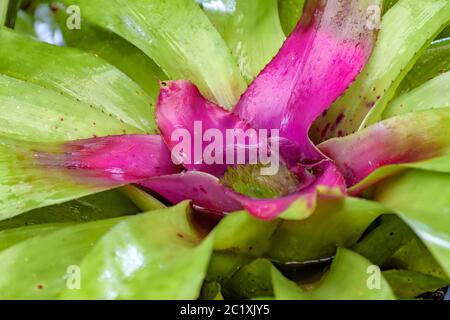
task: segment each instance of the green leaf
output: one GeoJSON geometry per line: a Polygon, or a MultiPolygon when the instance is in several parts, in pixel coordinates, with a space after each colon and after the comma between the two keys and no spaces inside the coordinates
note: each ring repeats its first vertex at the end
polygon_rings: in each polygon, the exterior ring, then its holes
{"type": "MultiPolygon", "coordinates": [[[[0,73],[40,86],[41,90],[50,89],[67,100],[65,104],[58,105],[58,99],[49,100],[40,108],[55,111],[59,108],[65,110],[68,115],[72,113],[78,115],[75,110],[83,111],[81,115],[84,123],[89,120],[89,115],[95,111],[99,112],[102,117],[102,121],[94,122],[88,122],[90,126],[115,126],[113,119],[122,124],[123,129],[130,133],[150,133],[155,131],[156,125],[154,121],[151,100],[131,79],[101,59],[89,54],[73,49],[54,46],[43,43],[29,37],[0,28],[0,73]],[[72,109],[74,104],[79,106],[72,109]],[[12,50],[17,53],[11,55],[12,50]]],[[[19,92],[10,92],[11,97],[1,97],[1,99],[24,99],[19,92]]],[[[67,118],[65,122],[71,122],[72,126],[81,125],[73,119],[67,118]]],[[[53,126],[48,134],[53,136],[56,130],[53,126]]],[[[8,88],[4,88],[0,94],[6,95],[8,88]]],[[[43,117],[33,117],[36,127],[36,120],[43,117]]],[[[30,89],[28,96],[35,94],[30,89]]],[[[59,117],[56,121],[61,122],[59,117]]],[[[31,112],[25,115],[30,116],[31,112]]],[[[123,133],[121,129],[118,133],[123,133]]]]}
{"type": "Polygon", "coordinates": [[[418,87],[437,76],[450,70],[450,39],[444,41],[440,41],[433,44],[428,48],[416,63],[413,68],[404,79],[401,84],[396,93],[397,97],[418,87]]]}
{"type": "Polygon", "coordinates": [[[264,221],[257,219],[245,212],[241,212],[228,215],[223,219],[215,229],[215,234],[214,249],[217,251],[230,251],[234,253],[244,254],[248,256],[259,256],[266,251],[270,243],[272,235],[277,228],[280,222],[278,221],[264,221]]]}
{"type": "Polygon", "coordinates": [[[66,290],[62,296],[63,299],[194,299],[198,298],[212,250],[213,242],[213,237],[209,237],[203,241],[189,222],[188,202],[174,207],[152,212],[129,218],[113,227],[95,246],[85,257],[80,266],[82,273],[80,290],[66,290]]]}
{"type": "Polygon", "coordinates": [[[437,291],[435,290],[448,286],[450,283],[441,279],[415,272],[402,270],[390,270],[383,272],[383,275],[386,279],[394,292],[400,299],[411,299],[415,298],[424,293],[437,291]]]}
{"type": "Polygon", "coordinates": [[[40,142],[49,142],[73,140],[98,136],[114,135],[135,132],[135,128],[105,114],[89,105],[57,92],[32,83],[5,76],[0,74],[0,136],[9,137],[21,140],[40,142]]]}
{"type": "Polygon", "coordinates": [[[68,5],[75,4],[80,6],[84,18],[121,36],[140,49],[156,62],[171,79],[181,79],[190,80],[198,86],[204,95],[226,107],[233,107],[247,86],[228,48],[218,32],[196,3],[191,0],[156,1],[150,0],[99,0],[95,1],[87,0],[67,1],[68,5]]]}
{"type": "Polygon", "coordinates": [[[148,211],[166,208],[166,206],[158,200],[146,192],[142,190],[137,187],[131,186],[126,186],[119,189],[124,194],[139,207],[143,211],[148,211]]]}
{"type": "Polygon", "coordinates": [[[409,241],[414,238],[415,234],[401,219],[394,215],[386,215],[381,217],[381,224],[367,235],[364,239],[355,245],[352,250],[368,259],[377,265],[384,266],[388,259],[392,257],[401,247],[409,241]]]}
{"type": "Polygon", "coordinates": [[[267,255],[270,259],[281,262],[302,262],[315,261],[335,255],[338,246],[353,246],[360,238],[363,233],[372,222],[380,215],[387,212],[385,208],[375,203],[360,199],[354,198],[346,198],[342,200],[329,200],[323,199],[319,202],[318,207],[314,213],[307,219],[300,221],[283,221],[272,236],[270,240],[270,246],[267,255]]]}
{"type": "Polygon", "coordinates": [[[396,299],[387,281],[382,277],[381,272],[378,275],[371,272],[372,263],[364,258],[353,252],[345,249],[339,249],[334,260],[330,270],[319,283],[315,284],[312,289],[307,291],[285,278],[276,268],[272,267],[272,275],[275,297],[282,300],[383,300],[396,299]],[[379,276],[379,283],[372,283],[371,277],[379,276]],[[369,285],[374,285],[371,290],[369,285]]]}
{"type": "Polygon", "coordinates": [[[285,38],[283,31],[280,24],[278,13],[277,0],[197,0],[203,9],[223,38],[232,52],[247,83],[250,83],[259,73],[273,58],[281,47],[285,38]]]}
{"type": "Polygon", "coordinates": [[[86,222],[135,214],[140,212],[139,208],[119,190],[112,190],[92,195],[65,203],[44,208],[36,209],[8,220],[0,221],[0,230],[37,224],[70,222],[74,223],[79,222],[86,222]]]}
{"type": "Polygon", "coordinates": [[[0,252],[19,243],[28,239],[38,236],[42,234],[48,234],[52,232],[63,228],[72,225],[68,223],[66,224],[57,223],[53,224],[44,224],[32,226],[26,226],[18,228],[5,230],[0,231],[0,252]]]}
{"type": "Polygon", "coordinates": [[[428,171],[416,170],[409,170],[401,175],[391,178],[377,186],[375,195],[375,199],[390,208],[396,211],[400,216],[415,232],[424,242],[428,248],[450,277],[450,174],[438,173],[428,171]]]}
{"type": "Polygon", "coordinates": [[[288,35],[292,32],[300,19],[303,13],[304,6],[307,0],[278,0],[279,13],[282,26],[285,34],[288,35]]]}
{"type": "Polygon", "coordinates": [[[267,259],[257,259],[242,268],[226,283],[226,287],[229,297],[235,299],[248,299],[260,297],[266,297],[273,296],[273,289],[271,275],[271,271],[272,265],[267,259]]]}
{"type": "Polygon", "coordinates": [[[416,236],[399,249],[385,264],[386,269],[401,269],[425,274],[433,277],[442,279],[447,281],[448,279],[445,272],[420,239],[416,236]]]}
{"type": "Polygon", "coordinates": [[[424,110],[450,107],[450,71],[438,76],[415,89],[405,94],[400,96],[389,104],[383,114],[384,119],[403,114],[409,113],[411,112],[424,110]]]}
{"type": "Polygon", "coordinates": [[[83,258],[92,248],[99,238],[120,220],[105,220],[67,227],[48,233],[43,233],[37,236],[21,242],[0,252],[0,271],[6,276],[0,277],[0,299],[56,299],[66,287],[66,282],[69,275],[69,267],[78,266],[83,258]]]}
{"type": "Polygon", "coordinates": [[[68,29],[66,22],[69,16],[62,10],[58,10],[55,16],[61,28],[67,46],[78,48],[97,55],[116,67],[126,74],[140,86],[155,102],[159,92],[159,80],[167,80],[167,77],[161,69],[148,57],[139,49],[124,39],[109,30],[91,24],[81,18],[81,23],[82,27],[79,29],[68,29]]]}
{"type": "Polygon", "coordinates": [[[412,68],[417,60],[435,37],[450,21],[450,3],[446,0],[401,0],[383,16],[381,27],[376,45],[370,60],[355,82],[343,96],[335,102],[324,118],[319,121],[318,125],[323,122],[327,123],[338,118],[343,119],[325,139],[338,136],[339,132],[345,135],[379,121],[387,104],[392,98],[401,82],[412,68]]]}

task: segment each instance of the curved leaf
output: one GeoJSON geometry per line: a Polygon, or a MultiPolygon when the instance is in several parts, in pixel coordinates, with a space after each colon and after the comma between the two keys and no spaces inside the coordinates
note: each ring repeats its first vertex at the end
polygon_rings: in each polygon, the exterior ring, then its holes
{"type": "Polygon", "coordinates": [[[411,299],[415,298],[424,293],[437,291],[435,290],[448,286],[450,283],[441,279],[436,278],[423,274],[410,271],[400,270],[391,270],[383,272],[384,279],[386,279],[394,292],[399,298],[404,299],[411,299]]]}
{"type": "MultiPolygon", "coordinates": [[[[72,104],[78,104],[82,102],[91,107],[85,108],[83,116],[94,108],[104,114],[104,123],[110,118],[115,118],[133,128],[130,133],[141,133],[154,132],[156,127],[153,120],[151,98],[147,95],[130,79],[112,66],[92,55],[81,52],[77,50],[49,45],[19,34],[0,28],[0,73],[46,88],[54,90],[58,95],[62,95],[73,100],[72,104]],[[11,55],[11,50],[15,50],[17,54],[11,55]]],[[[57,101],[50,101],[46,104],[48,109],[53,109],[57,101]]],[[[67,112],[71,111],[68,106],[59,106],[69,110],[67,112]]],[[[14,92],[14,97],[20,98],[19,94],[14,92]]]]}
{"type": "Polygon", "coordinates": [[[413,68],[403,80],[396,92],[397,97],[420,86],[428,81],[445,72],[450,71],[450,39],[434,43],[428,48],[415,64],[413,68]]]}
{"type": "Polygon", "coordinates": [[[33,210],[10,219],[6,220],[0,222],[0,230],[35,225],[53,223],[65,223],[88,222],[97,220],[106,219],[135,214],[140,212],[139,208],[119,190],[112,190],[84,197],[65,203],[48,207],[33,210]]]}
{"type": "Polygon", "coordinates": [[[154,60],[171,79],[185,79],[194,82],[209,99],[213,99],[223,106],[230,107],[236,103],[246,86],[235,61],[219,34],[195,2],[191,0],[154,1],[144,0],[99,0],[95,1],[85,0],[67,1],[68,6],[74,4],[79,5],[84,18],[92,23],[105,28],[119,35],[133,44],[154,60]]]}
{"type": "Polygon", "coordinates": [[[48,145],[5,140],[0,140],[0,220],[8,218],[30,210],[65,202],[91,194],[137,182],[156,176],[178,172],[179,170],[171,161],[169,152],[159,136],[131,135],[133,136],[116,136],[74,141],[62,144],[52,144],[48,145]]]}
{"type": "Polygon", "coordinates": [[[281,222],[275,233],[272,235],[268,252],[266,256],[273,260],[281,262],[300,262],[317,261],[334,255],[338,246],[353,246],[359,239],[368,226],[380,215],[388,211],[378,204],[355,198],[346,198],[343,200],[322,199],[318,203],[318,207],[309,218],[301,221],[285,221],[281,222]]]}
{"type": "Polygon", "coordinates": [[[283,31],[280,24],[278,13],[277,0],[197,0],[203,9],[223,38],[232,52],[237,62],[244,77],[248,83],[252,81],[273,57],[275,56],[282,45],[285,38],[283,31]]]}
{"type": "Polygon", "coordinates": [[[67,46],[78,48],[97,55],[116,67],[127,75],[138,84],[143,90],[149,94],[153,101],[156,101],[159,91],[159,84],[158,80],[165,80],[168,78],[161,69],[148,57],[139,49],[124,39],[109,30],[91,24],[81,18],[81,22],[82,28],[69,30],[66,23],[68,16],[63,10],[57,10],[55,17],[58,20],[67,46]]]}
{"type": "Polygon", "coordinates": [[[285,34],[288,35],[292,32],[300,19],[303,13],[303,11],[306,0],[278,0],[278,4],[280,19],[281,24],[283,28],[285,34]]]}
{"type": "Polygon", "coordinates": [[[0,277],[0,298],[5,299],[56,299],[66,287],[66,279],[69,275],[68,268],[72,266],[78,266],[85,255],[91,250],[98,239],[120,220],[105,220],[63,228],[47,234],[42,234],[19,243],[0,252],[0,270],[8,277],[0,277]]]}
{"type": "Polygon", "coordinates": [[[320,145],[318,149],[335,161],[345,178],[348,186],[353,186],[351,192],[363,190],[375,182],[405,167],[417,167],[448,172],[450,170],[448,154],[450,150],[450,108],[411,113],[385,120],[347,137],[332,139],[320,145]]]}
{"type": "Polygon", "coordinates": [[[330,270],[324,277],[324,278],[307,291],[301,288],[286,278],[272,266],[272,275],[275,297],[284,300],[384,300],[396,299],[388,283],[380,273],[380,280],[379,287],[370,288],[370,268],[373,264],[364,258],[353,252],[345,249],[339,249],[334,260],[330,270]]]}
{"type": "Polygon", "coordinates": [[[41,86],[0,74],[0,136],[22,140],[40,142],[48,142],[72,140],[97,136],[103,136],[133,132],[138,129],[105,114],[89,105],[53,90],[46,89],[41,86]]]}
{"type": "Polygon", "coordinates": [[[82,285],[80,290],[66,290],[62,296],[63,299],[194,299],[198,298],[212,250],[213,237],[202,240],[193,228],[189,221],[188,204],[184,203],[178,206],[137,216],[126,220],[113,227],[95,246],[85,257],[80,265],[82,272],[81,281],[82,285]]]}
{"type": "Polygon", "coordinates": [[[365,65],[373,48],[377,32],[366,27],[366,12],[370,6],[379,6],[380,0],[364,0],[328,1],[310,1],[305,13],[294,31],[285,42],[277,55],[260,74],[241,98],[233,112],[256,129],[278,129],[280,137],[293,145],[297,150],[290,152],[293,159],[284,159],[289,163],[316,163],[324,158],[312,144],[307,134],[315,119],[321,114],[343,93],[365,65]]]}
{"type": "Polygon", "coordinates": [[[375,196],[376,200],[397,212],[410,226],[423,241],[439,263],[442,265],[448,276],[450,276],[450,191],[450,174],[438,173],[428,171],[414,170],[409,170],[403,174],[389,179],[377,186],[375,196]]]}
{"type": "Polygon", "coordinates": [[[431,109],[444,108],[450,107],[450,70],[449,72],[444,73],[425,83],[419,87],[405,94],[400,96],[389,104],[383,114],[384,119],[411,112],[431,109]]]}
{"type": "Polygon", "coordinates": [[[341,98],[336,101],[323,118],[318,121],[316,128],[323,128],[324,124],[340,119],[339,123],[335,126],[325,135],[319,136],[317,131],[311,130],[315,141],[324,141],[329,138],[339,136],[344,136],[380,120],[381,115],[387,104],[392,98],[401,82],[412,68],[417,60],[432,40],[450,21],[450,3],[446,0],[401,0],[383,16],[380,33],[370,60],[353,85],[341,98]]]}

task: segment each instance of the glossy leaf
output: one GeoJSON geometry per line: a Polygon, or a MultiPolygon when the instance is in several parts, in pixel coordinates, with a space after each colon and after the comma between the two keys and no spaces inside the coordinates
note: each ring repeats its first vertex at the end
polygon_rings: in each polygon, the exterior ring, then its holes
{"type": "Polygon", "coordinates": [[[165,80],[168,78],[161,69],[148,57],[139,49],[124,39],[109,30],[93,25],[81,17],[81,22],[82,28],[78,29],[69,30],[66,23],[69,16],[64,10],[58,10],[55,16],[61,28],[67,46],[78,48],[97,55],[116,67],[127,75],[138,84],[140,85],[141,89],[148,93],[154,102],[159,94],[159,80],[165,80]]]}
{"type": "MultiPolygon", "coordinates": [[[[102,113],[104,118],[103,122],[108,122],[109,118],[114,118],[133,128],[128,133],[147,133],[154,132],[155,126],[152,113],[151,98],[146,94],[128,77],[104,61],[92,55],[72,49],[58,47],[42,43],[29,37],[20,35],[0,28],[0,73],[38,85],[44,89],[48,88],[54,90],[56,94],[72,99],[71,104],[83,104],[87,105],[82,116],[94,109],[102,113]],[[17,51],[16,55],[11,55],[11,50],[17,51]]],[[[57,101],[49,101],[50,105],[47,109],[53,109],[57,101]]],[[[20,97],[16,92],[13,97],[20,97]]],[[[68,106],[60,106],[68,109],[68,106]]]]}
{"type": "Polygon", "coordinates": [[[399,176],[389,179],[385,182],[377,186],[375,199],[390,208],[396,211],[410,226],[423,241],[431,252],[450,277],[450,215],[449,211],[450,205],[450,174],[438,173],[428,171],[414,170],[410,170],[399,176]]]}
{"type": "Polygon", "coordinates": [[[193,228],[189,221],[188,204],[184,203],[176,207],[151,212],[128,219],[118,224],[109,231],[84,258],[80,266],[83,271],[81,281],[83,285],[80,290],[66,290],[62,296],[63,299],[196,299],[199,295],[200,291],[212,250],[213,237],[202,240],[193,228]]]}
{"type": "Polygon", "coordinates": [[[367,272],[373,264],[364,258],[353,252],[345,249],[339,249],[329,272],[325,275],[323,279],[307,291],[301,288],[286,278],[272,266],[272,275],[275,297],[284,300],[382,300],[387,300],[396,299],[387,281],[380,275],[379,289],[370,289],[370,279],[371,273],[367,272]]]}
{"type": "Polygon", "coordinates": [[[0,74],[0,134],[4,137],[9,137],[23,140],[39,142],[62,141],[118,134],[137,131],[134,127],[121,122],[113,117],[109,116],[82,102],[57,92],[32,83],[5,76],[0,74]]]}
{"type": "Polygon", "coordinates": [[[165,1],[119,0],[101,0],[95,1],[85,0],[65,1],[69,5],[75,4],[79,6],[84,18],[92,23],[105,28],[121,36],[140,49],[156,62],[171,79],[185,79],[194,82],[207,97],[226,107],[232,107],[245,89],[246,85],[235,61],[222,38],[212,24],[194,1],[179,0],[165,1]],[[98,12],[103,12],[99,16],[98,12]]]}
{"type": "Polygon", "coordinates": [[[365,18],[367,9],[372,6],[378,7],[380,0],[348,1],[311,1],[295,30],[287,39],[277,55],[260,74],[241,98],[233,112],[256,129],[278,129],[280,138],[293,146],[290,151],[280,152],[288,163],[317,163],[324,157],[319,153],[309,139],[308,132],[314,120],[328,108],[348,87],[365,65],[371,53],[376,37],[376,30],[366,28],[365,18]]]}
{"type": "Polygon", "coordinates": [[[198,2],[223,38],[232,52],[246,81],[250,83],[278,52],[285,39],[283,31],[280,24],[278,13],[277,0],[198,0],[198,2]]]}
{"type": "Polygon", "coordinates": [[[71,266],[78,266],[83,258],[93,247],[97,240],[115,224],[120,220],[115,219],[88,223],[65,228],[46,234],[42,234],[19,243],[0,252],[0,270],[9,276],[0,278],[0,298],[5,299],[56,299],[66,287],[71,266]]]}
{"type": "Polygon", "coordinates": [[[74,141],[62,144],[39,144],[8,140],[0,140],[0,204],[0,220],[8,218],[33,209],[40,208],[69,201],[77,198],[141,181],[156,176],[179,172],[178,168],[171,162],[169,152],[159,137],[150,135],[134,135],[130,136],[115,136],[74,141]]]}
{"type": "Polygon", "coordinates": [[[412,68],[417,60],[428,46],[432,40],[450,21],[450,3],[446,0],[401,0],[383,16],[381,28],[375,48],[368,63],[356,81],[343,97],[337,100],[324,117],[318,121],[315,128],[322,128],[327,123],[334,121],[338,118],[342,120],[325,135],[321,137],[313,129],[314,140],[323,141],[331,137],[344,136],[379,121],[387,104],[392,98],[401,82],[412,68]]]}
{"type": "Polygon", "coordinates": [[[392,118],[378,123],[352,135],[346,137],[332,139],[320,145],[319,149],[326,155],[335,161],[345,178],[348,186],[354,186],[354,190],[363,190],[373,183],[402,168],[394,165],[410,166],[437,170],[449,172],[448,154],[450,145],[450,131],[448,134],[450,119],[450,107],[422,112],[409,113],[405,115],[392,118]]]}
{"type": "Polygon", "coordinates": [[[10,219],[6,220],[0,222],[0,230],[6,229],[23,227],[31,225],[47,224],[52,223],[71,223],[88,222],[97,220],[106,219],[135,214],[140,212],[139,208],[119,190],[112,190],[84,197],[65,203],[43,208],[33,210],[10,219]]]}

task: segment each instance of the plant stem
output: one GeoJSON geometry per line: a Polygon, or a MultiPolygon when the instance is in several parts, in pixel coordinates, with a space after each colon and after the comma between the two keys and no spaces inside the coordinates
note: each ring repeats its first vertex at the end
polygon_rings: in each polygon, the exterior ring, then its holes
{"type": "Polygon", "coordinates": [[[21,0],[0,0],[0,25],[5,26],[10,28],[14,28],[17,12],[19,8],[21,0]]]}
{"type": "Polygon", "coordinates": [[[0,0],[0,25],[5,25],[7,17],[9,5],[9,0],[0,0]]]}

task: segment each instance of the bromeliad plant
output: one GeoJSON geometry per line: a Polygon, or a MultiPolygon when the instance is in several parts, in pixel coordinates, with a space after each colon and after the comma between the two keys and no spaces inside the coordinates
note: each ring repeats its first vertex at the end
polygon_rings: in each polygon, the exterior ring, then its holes
{"type": "MultiPolygon", "coordinates": [[[[15,31],[0,29],[0,136],[0,218],[4,220],[0,237],[0,271],[8,275],[0,280],[0,298],[94,298],[98,299],[177,298],[379,299],[410,298],[448,286],[450,273],[450,197],[448,193],[450,131],[450,43],[444,30],[450,21],[450,3],[446,0],[382,0],[307,1],[303,11],[303,1],[247,0],[151,0],[67,0],[69,18],[63,4],[40,4],[35,12],[47,12],[46,19],[61,25],[66,48],[45,44],[22,33],[43,33],[27,27],[30,11],[20,11],[15,31]],[[177,151],[172,136],[176,129],[184,129],[192,138],[197,134],[194,122],[201,122],[203,132],[211,128],[222,134],[228,129],[279,131],[281,166],[276,176],[260,175],[261,164],[225,165],[224,155],[214,154],[219,161],[213,165],[186,160],[195,150],[177,151]],[[75,19],[81,13],[81,29],[71,30],[68,19],[75,19]]],[[[251,148],[250,142],[234,142],[225,149],[251,148]]]]}

